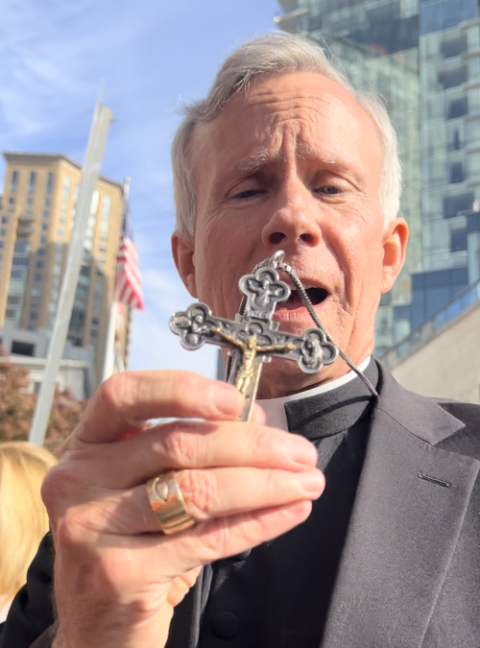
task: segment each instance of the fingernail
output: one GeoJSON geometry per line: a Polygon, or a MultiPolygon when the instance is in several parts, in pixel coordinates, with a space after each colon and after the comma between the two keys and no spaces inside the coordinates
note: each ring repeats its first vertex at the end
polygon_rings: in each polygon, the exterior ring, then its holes
{"type": "Polygon", "coordinates": [[[323,491],[325,482],[323,474],[319,471],[315,471],[307,473],[300,473],[297,475],[300,483],[303,489],[308,495],[312,496],[316,499],[323,491]]]}
{"type": "Polygon", "coordinates": [[[234,386],[226,383],[216,382],[211,386],[211,400],[220,413],[232,417],[237,417],[241,412],[244,406],[244,399],[234,386]]]}

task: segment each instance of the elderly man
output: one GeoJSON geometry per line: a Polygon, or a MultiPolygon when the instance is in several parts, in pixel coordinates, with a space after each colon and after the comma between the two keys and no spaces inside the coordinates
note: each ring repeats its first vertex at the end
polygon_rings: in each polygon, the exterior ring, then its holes
{"type": "MultiPolygon", "coordinates": [[[[173,371],[124,373],[101,385],[83,420],[66,445],[62,460],[46,479],[43,494],[51,519],[52,537],[44,541],[4,628],[2,648],[25,646],[64,648],[214,648],[222,646],[276,648],[445,648],[478,646],[480,631],[480,468],[479,407],[437,402],[407,392],[372,358],[375,313],[381,294],[391,289],[404,260],[408,229],[399,217],[400,172],[395,135],[384,109],[375,99],[357,94],[317,46],[297,37],[278,34],[255,39],[232,54],[224,63],[206,100],[190,106],[172,147],[178,222],[172,241],[176,266],[190,294],[208,304],[216,316],[234,318],[239,302],[238,279],[280,248],[305,286],[319,318],[339,348],[360,368],[379,394],[373,395],[341,359],[311,375],[285,359],[275,358],[263,371],[259,394],[261,401],[249,423],[236,422],[244,402],[234,387],[188,373],[173,371]],[[174,423],[145,427],[146,420],[161,417],[179,417],[174,423]],[[53,570],[54,615],[47,597],[53,570]]],[[[299,335],[313,324],[295,290],[274,316],[283,331],[299,335]]]]}

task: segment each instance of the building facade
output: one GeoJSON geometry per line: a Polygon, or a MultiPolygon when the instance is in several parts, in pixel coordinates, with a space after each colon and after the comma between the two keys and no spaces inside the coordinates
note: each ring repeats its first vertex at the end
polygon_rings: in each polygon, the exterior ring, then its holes
{"type": "MultiPolygon", "coordinates": [[[[19,153],[6,152],[4,156],[7,164],[0,221],[0,328],[5,325],[15,330],[52,332],[75,214],[81,171],[80,165],[62,155],[19,153]]],[[[110,309],[113,297],[117,250],[124,212],[123,188],[121,184],[101,177],[94,193],[83,252],[83,259],[67,336],[71,348],[93,348],[95,383],[101,378],[110,309]]],[[[129,320],[120,346],[126,362],[128,356],[129,320]]]]}
{"type": "Polygon", "coordinates": [[[445,304],[455,293],[468,286],[467,215],[477,210],[480,199],[480,15],[477,0],[279,0],[284,13],[274,20],[286,31],[309,33],[314,39],[323,39],[344,68],[355,87],[363,91],[372,91],[382,96],[399,136],[399,150],[404,172],[404,189],[401,210],[410,227],[410,244],[405,267],[394,290],[382,299],[377,320],[376,333],[377,353],[381,354],[445,304]]]}

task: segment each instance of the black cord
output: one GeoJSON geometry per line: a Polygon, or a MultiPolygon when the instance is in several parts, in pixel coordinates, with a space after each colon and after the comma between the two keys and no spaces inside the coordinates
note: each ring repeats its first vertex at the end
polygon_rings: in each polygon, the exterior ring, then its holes
{"type": "MultiPolygon", "coordinates": [[[[336,344],[324,327],[317,315],[309,298],[300,280],[291,266],[282,262],[276,262],[273,267],[281,269],[289,276],[316,326],[325,336],[327,340],[335,346],[339,355],[349,367],[364,383],[374,397],[378,398],[378,393],[371,382],[340,348],[336,344]]],[[[230,376],[234,360],[233,356],[229,356],[226,371],[226,380],[228,381],[230,376]]],[[[247,299],[245,295],[241,302],[238,313],[241,317],[245,314],[247,299]]],[[[257,264],[251,273],[253,274],[260,268],[271,264],[271,260],[269,259],[257,264]]]]}
{"type": "Polygon", "coordinates": [[[317,315],[309,298],[300,280],[291,266],[284,263],[280,263],[276,266],[285,272],[291,279],[294,284],[296,289],[299,294],[311,317],[318,329],[322,331],[328,341],[332,343],[337,348],[339,355],[344,361],[357,375],[364,383],[375,398],[378,398],[378,393],[372,383],[339,347],[335,343],[324,327],[317,315]]]}

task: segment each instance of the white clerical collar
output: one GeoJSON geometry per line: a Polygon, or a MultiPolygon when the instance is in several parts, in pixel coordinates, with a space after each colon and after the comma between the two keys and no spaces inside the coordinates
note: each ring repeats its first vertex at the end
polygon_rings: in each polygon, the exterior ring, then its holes
{"type": "MultiPolygon", "coordinates": [[[[266,425],[288,431],[288,427],[287,422],[284,405],[287,402],[319,395],[336,389],[355,379],[357,375],[354,371],[350,371],[342,377],[319,386],[294,394],[288,396],[269,399],[260,399],[256,401],[263,409],[266,415],[266,425]]],[[[368,356],[357,368],[363,372],[368,366],[372,356],[368,356]]]]}

